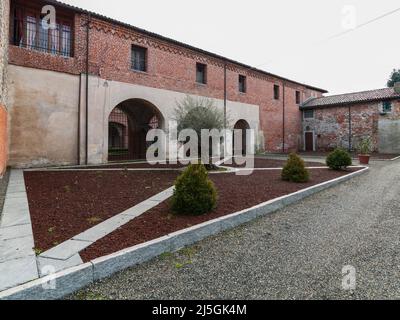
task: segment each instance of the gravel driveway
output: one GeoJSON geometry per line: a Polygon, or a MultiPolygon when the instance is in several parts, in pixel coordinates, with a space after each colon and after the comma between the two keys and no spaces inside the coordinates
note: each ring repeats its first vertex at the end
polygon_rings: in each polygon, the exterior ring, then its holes
{"type": "Polygon", "coordinates": [[[374,163],[369,173],[332,189],[320,193],[268,216],[228,232],[205,240],[193,247],[176,254],[167,254],[148,263],[117,274],[111,278],[95,284],[71,297],[77,299],[301,299],[400,298],[400,161],[374,163]],[[357,288],[351,292],[342,289],[342,268],[347,265],[355,266],[357,273],[357,288]]]}

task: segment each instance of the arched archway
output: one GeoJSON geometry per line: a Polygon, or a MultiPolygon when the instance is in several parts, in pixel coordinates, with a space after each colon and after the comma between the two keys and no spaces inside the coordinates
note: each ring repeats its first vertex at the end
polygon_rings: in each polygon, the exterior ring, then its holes
{"type": "Polygon", "coordinates": [[[138,99],[131,99],[122,102],[115,107],[109,115],[108,124],[108,161],[120,161],[146,159],[147,148],[151,144],[146,142],[146,138],[148,131],[152,129],[163,128],[164,120],[159,110],[152,104],[146,100],[138,99]]]}
{"type": "Polygon", "coordinates": [[[233,141],[234,155],[246,155],[247,151],[247,130],[251,128],[250,127],[249,123],[245,120],[241,119],[242,120],[237,121],[234,127],[234,130],[241,130],[241,136],[242,140],[241,149],[236,149],[238,148],[235,143],[235,138],[236,134],[234,134],[233,141]]]}

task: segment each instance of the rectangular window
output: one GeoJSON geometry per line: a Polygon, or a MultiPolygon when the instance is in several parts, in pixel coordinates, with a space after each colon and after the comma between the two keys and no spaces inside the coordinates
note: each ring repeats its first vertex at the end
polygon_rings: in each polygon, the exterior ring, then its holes
{"type": "Polygon", "coordinates": [[[279,85],[274,85],[274,98],[275,100],[279,100],[280,98],[280,89],[279,85]]]}
{"type": "Polygon", "coordinates": [[[383,112],[388,113],[390,113],[392,110],[392,105],[391,101],[384,101],[383,104],[383,112]]]}
{"type": "Polygon", "coordinates": [[[48,28],[43,28],[42,20],[43,16],[40,10],[30,9],[29,10],[24,7],[16,6],[12,8],[11,21],[12,31],[11,44],[20,47],[66,57],[72,57],[73,53],[73,19],[66,16],[58,15],[55,25],[48,28]]]}
{"type": "Polygon", "coordinates": [[[296,104],[301,104],[301,95],[300,91],[296,91],[296,104]]]}
{"type": "Polygon", "coordinates": [[[202,84],[206,84],[207,80],[206,75],[206,71],[207,67],[205,64],[197,63],[196,66],[196,82],[202,84]]]}
{"type": "Polygon", "coordinates": [[[239,92],[244,93],[246,93],[246,88],[247,90],[246,85],[246,76],[240,75],[239,76],[239,92]]]}
{"type": "Polygon", "coordinates": [[[305,110],[303,114],[304,114],[304,119],[314,119],[314,110],[305,110]]]}
{"type": "Polygon", "coordinates": [[[147,48],[137,46],[133,45],[132,47],[132,51],[131,60],[132,58],[131,65],[132,69],[137,71],[146,72],[147,70],[147,48]]]}

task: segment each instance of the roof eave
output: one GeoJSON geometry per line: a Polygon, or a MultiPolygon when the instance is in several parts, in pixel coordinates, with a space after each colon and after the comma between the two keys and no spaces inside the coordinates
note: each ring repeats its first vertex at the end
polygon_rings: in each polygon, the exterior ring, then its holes
{"type": "Polygon", "coordinates": [[[297,85],[299,85],[311,90],[317,91],[321,93],[328,93],[327,90],[312,86],[292,80],[270,73],[266,71],[255,68],[245,64],[225,57],[190,45],[184,43],[137,27],[105,16],[88,10],[71,5],[55,0],[46,0],[47,3],[56,5],[76,12],[85,14],[89,14],[93,17],[115,24],[125,27],[158,39],[164,41],[180,46],[184,47],[190,50],[222,60],[265,75],[279,79],[283,81],[287,81],[297,85]]]}
{"type": "Polygon", "coordinates": [[[396,97],[380,98],[374,99],[362,100],[346,102],[330,104],[317,105],[313,105],[309,106],[305,105],[300,106],[300,110],[315,109],[319,109],[324,108],[346,106],[353,104],[358,104],[374,102],[383,101],[400,100],[400,96],[396,97]]]}

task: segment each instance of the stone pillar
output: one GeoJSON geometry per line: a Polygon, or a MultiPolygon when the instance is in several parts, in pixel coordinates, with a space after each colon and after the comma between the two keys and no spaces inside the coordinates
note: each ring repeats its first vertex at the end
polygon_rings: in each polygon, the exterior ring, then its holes
{"type": "Polygon", "coordinates": [[[1,0],[0,3],[0,178],[5,170],[7,163],[8,138],[7,133],[7,73],[8,57],[9,25],[10,5],[9,0],[1,0]]]}

